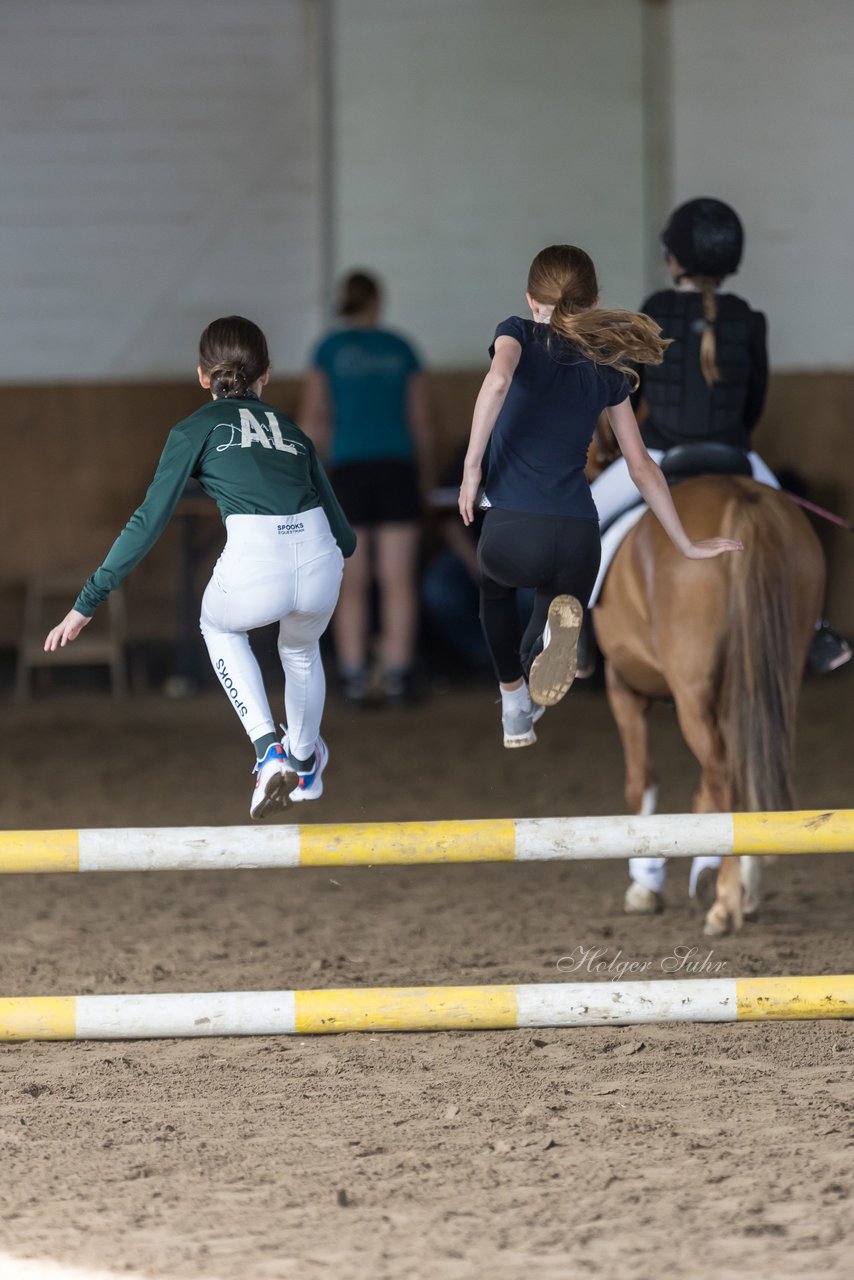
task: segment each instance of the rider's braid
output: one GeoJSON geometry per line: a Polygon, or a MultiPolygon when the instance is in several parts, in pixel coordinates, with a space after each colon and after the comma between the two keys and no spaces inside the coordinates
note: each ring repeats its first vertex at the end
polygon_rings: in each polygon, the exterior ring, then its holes
{"type": "Polygon", "coordinates": [[[695,283],[701,294],[705,325],[700,346],[700,359],[701,369],[706,383],[710,388],[720,378],[717,362],[715,323],[717,315],[716,287],[720,284],[720,280],[702,276],[693,277],[695,283]]]}

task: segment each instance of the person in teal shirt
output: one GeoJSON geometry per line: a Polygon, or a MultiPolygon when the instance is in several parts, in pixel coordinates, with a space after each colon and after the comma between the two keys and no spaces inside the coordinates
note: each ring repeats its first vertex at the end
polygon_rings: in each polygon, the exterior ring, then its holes
{"type": "Polygon", "coordinates": [[[218,504],[227,533],[226,545],[202,600],[201,627],[213,667],[256,751],[256,781],[249,814],[257,820],[289,802],[316,799],[322,794],[328,748],[319,734],[326,683],[318,644],[337,602],[345,557],[352,556],[357,542],[313,445],[296,425],[260,398],[269,377],[269,357],[263,331],[241,316],[228,316],[209,324],[200,340],[198,378],[213,399],[171,430],[148,492],[96,572],[85,583],[71,611],[45,640],[46,651],[75,640],[103,601],[152,548],[168,523],[191,476],[218,504]],[[279,622],[278,648],[285,676],[286,734],[279,741],[258,664],[248,641],[249,630],[279,622]]]}
{"type": "Polygon", "coordinates": [[[319,342],[312,355],[299,418],[329,464],[331,481],[344,510],[358,535],[358,548],[345,570],[340,603],[333,622],[339,668],[345,696],[355,706],[364,701],[368,680],[371,585],[374,575],[379,586],[380,620],[378,651],[387,699],[405,702],[410,695],[417,619],[417,588],[416,573],[422,493],[430,487],[430,430],[425,381],[419,358],[408,341],[380,325],[383,298],[377,279],[363,272],[352,272],[342,281],[337,311],[343,324],[319,342]]]}

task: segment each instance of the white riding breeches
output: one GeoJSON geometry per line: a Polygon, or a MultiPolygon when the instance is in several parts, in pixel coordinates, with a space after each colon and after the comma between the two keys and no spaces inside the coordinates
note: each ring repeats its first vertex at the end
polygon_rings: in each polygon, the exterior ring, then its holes
{"type": "Polygon", "coordinates": [[[343,571],[343,556],[331,532],[325,512],[319,508],[293,516],[231,515],[226,519],[227,541],[202,599],[201,628],[215,672],[251,740],[276,731],[258,663],[249,644],[248,631],[279,622],[278,650],[285,677],[285,710],[291,755],[307,761],[315,750],[325,700],[326,682],[318,644],[337,602],[343,571]]]}
{"type": "MultiPolygon", "coordinates": [[[[625,459],[621,456],[596,478],[591,485],[591,490],[599,515],[600,525],[609,523],[640,500],[640,494],[630,477],[625,459]]],[[[748,455],[754,480],[779,490],[780,484],[768,466],[754,451],[748,455]]],[[[657,464],[664,458],[664,451],[649,449],[649,455],[657,464]]]]}

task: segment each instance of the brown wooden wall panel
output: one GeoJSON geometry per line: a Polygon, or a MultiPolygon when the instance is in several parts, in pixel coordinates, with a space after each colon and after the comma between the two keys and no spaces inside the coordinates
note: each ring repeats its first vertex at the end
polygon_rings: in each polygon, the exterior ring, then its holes
{"type": "MultiPolygon", "coordinates": [[[[170,426],[202,404],[200,389],[189,380],[185,383],[43,386],[6,386],[3,393],[2,452],[2,501],[0,505],[0,644],[14,644],[20,628],[20,605],[25,579],[43,571],[79,570],[81,581],[102,559],[111,542],[143,496],[170,426]]],[[[773,376],[766,413],[756,435],[756,445],[772,467],[791,467],[801,473],[815,500],[854,520],[854,451],[851,446],[854,374],[788,374],[773,376]]],[[[174,524],[127,583],[132,635],[138,640],[173,637],[177,616],[178,532],[174,524]]],[[[432,372],[430,381],[439,464],[466,438],[482,373],[476,371],[432,372]]],[[[854,536],[820,526],[830,568],[829,612],[837,625],[854,634],[854,536]]],[[[294,415],[299,382],[284,380],[271,383],[269,400],[294,415]]]]}
{"type": "MultiPolygon", "coordinates": [[[[754,438],[755,446],[773,469],[789,468],[799,473],[807,483],[810,499],[854,522],[854,373],[842,372],[792,373],[772,374],[766,408],[754,438]]],[[[813,522],[824,547],[828,563],[828,589],[827,612],[835,626],[854,636],[854,534],[838,529],[821,519],[813,522]]]]}

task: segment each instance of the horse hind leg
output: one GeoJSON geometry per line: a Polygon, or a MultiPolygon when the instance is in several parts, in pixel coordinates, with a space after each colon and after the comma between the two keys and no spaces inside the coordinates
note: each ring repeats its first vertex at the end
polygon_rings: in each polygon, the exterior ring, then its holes
{"type": "Polygon", "coordinates": [[[743,855],[740,859],[740,875],[743,892],[743,916],[745,921],[752,922],[756,921],[759,916],[761,860],[756,857],[743,855]]]}
{"type": "Polygon", "coordinates": [[[707,914],[703,931],[709,936],[720,936],[739,929],[744,922],[755,922],[759,917],[760,883],[760,859],[749,856],[729,856],[723,858],[718,874],[716,899],[707,914]]]}
{"type": "MultiPolygon", "coordinates": [[[[625,765],[625,797],[629,810],[635,814],[648,815],[656,812],[657,786],[650,765],[647,715],[650,700],[636,693],[618,673],[609,660],[605,667],[607,695],[623,746],[625,765]]],[[[665,862],[664,858],[632,858],[629,864],[631,882],[626,892],[624,905],[627,912],[635,914],[654,914],[662,909],[665,862]]]]}
{"type": "MultiPolygon", "coordinates": [[[[692,812],[729,812],[731,806],[731,792],[728,780],[725,750],[714,715],[712,691],[708,686],[699,688],[695,685],[682,689],[673,681],[679,722],[684,738],[701,767],[701,781],[693,799],[692,812]]],[[[717,876],[715,899],[706,913],[704,931],[707,936],[720,937],[741,927],[744,917],[746,899],[737,857],[723,857],[717,876]]],[[[750,907],[755,911],[755,903],[751,898],[750,907]]]]}
{"type": "Polygon", "coordinates": [[[634,691],[626,682],[609,659],[605,667],[607,697],[618,729],[623,749],[625,765],[625,799],[631,812],[638,814],[654,812],[658,786],[650,767],[648,725],[647,718],[650,700],[634,691]]]}

